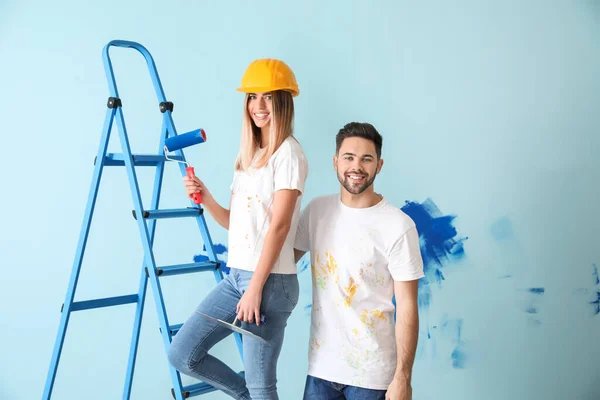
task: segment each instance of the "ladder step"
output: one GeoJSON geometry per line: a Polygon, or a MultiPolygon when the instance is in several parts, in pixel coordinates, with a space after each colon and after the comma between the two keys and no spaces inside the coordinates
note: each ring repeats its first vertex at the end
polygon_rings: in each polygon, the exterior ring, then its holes
{"type": "MultiPolygon", "coordinates": [[[[196,217],[203,214],[203,208],[189,207],[188,208],[178,209],[152,210],[147,210],[143,211],[143,218],[148,219],[164,219],[175,218],[192,217],[196,217]]],[[[132,210],[133,217],[137,220],[137,216],[135,210],[132,210]]]]}
{"type": "Polygon", "coordinates": [[[133,294],[131,295],[119,296],[107,298],[98,299],[82,301],[78,302],[73,302],[71,306],[71,311],[76,311],[99,308],[121,305],[125,304],[138,303],[138,294],[133,294]]]}
{"type": "MultiPolygon", "coordinates": [[[[180,330],[183,325],[184,324],[178,324],[170,326],[169,327],[169,331],[171,335],[172,336],[176,335],[179,330],[180,330]]],[[[163,331],[159,328],[159,329],[161,332],[163,331]]]]}
{"type": "MultiPolygon", "coordinates": [[[[218,390],[211,385],[207,383],[202,382],[200,383],[194,384],[187,386],[183,387],[182,393],[184,398],[187,398],[208,393],[218,390]]],[[[243,377],[245,376],[244,370],[238,373],[238,374],[243,377]]],[[[171,393],[174,399],[175,397],[174,390],[171,388],[171,393]]]]}
{"type": "Polygon", "coordinates": [[[208,271],[213,271],[218,268],[220,264],[217,262],[207,261],[203,261],[205,262],[200,262],[185,264],[166,266],[157,268],[157,275],[162,276],[166,276],[183,274],[199,272],[208,271]]]}
{"type": "MultiPolygon", "coordinates": [[[[145,154],[140,154],[138,155],[132,155],[134,164],[134,166],[156,166],[166,161],[165,155],[145,154]]],[[[121,153],[107,153],[104,159],[104,166],[125,166],[125,156],[121,153]]],[[[179,161],[183,161],[183,158],[180,156],[169,156],[170,159],[179,161]]],[[[95,159],[94,163],[97,161],[95,159]]]]}

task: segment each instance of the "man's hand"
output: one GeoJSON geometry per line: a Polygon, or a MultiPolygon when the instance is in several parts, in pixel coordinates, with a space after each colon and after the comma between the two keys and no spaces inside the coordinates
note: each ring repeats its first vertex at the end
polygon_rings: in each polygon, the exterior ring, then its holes
{"type": "Polygon", "coordinates": [[[238,320],[243,321],[250,323],[256,322],[258,326],[260,323],[260,308],[262,297],[262,290],[255,289],[251,286],[250,286],[243,295],[237,305],[236,311],[238,320]]]}
{"type": "Polygon", "coordinates": [[[412,388],[410,383],[408,379],[400,377],[402,378],[394,378],[394,379],[389,386],[386,393],[385,400],[412,400],[412,388]]]}

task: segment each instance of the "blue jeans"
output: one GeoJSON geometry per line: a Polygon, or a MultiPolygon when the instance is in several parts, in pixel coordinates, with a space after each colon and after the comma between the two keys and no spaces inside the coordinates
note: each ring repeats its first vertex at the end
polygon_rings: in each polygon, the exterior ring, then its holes
{"type": "Polygon", "coordinates": [[[304,400],[345,400],[385,400],[386,390],[376,390],[341,384],[325,380],[308,375],[306,381],[304,393],[304,400]]]}
{"type": "MultiPolygon", "coordinates": [[[[242,322],[242,327],[260,336],[269,343],[265,344],[253,338],[242,335],[245,377],[241,376],[215,357],[207,353],[217,343],[232,333],[232,331],[206,319],[194,312],[173,338],[168,354],[168,359],[172,366],[180,372],[210,384],[234,398],[243,400],[278,399],[276,382],[277,362],[281,350],[288,318],[298,302],[299,290],[297,274],[272,274],[268,278],[263,289],[261,307],[261,312],[265,317],[265,322],[259,325],[242,322]]],[[[229,274],[206,296],[196,310],[227,322],[233,322],[236,315],[236,306],[247,287],[254,272],[235,269],[231,269],[229,274]]]]}

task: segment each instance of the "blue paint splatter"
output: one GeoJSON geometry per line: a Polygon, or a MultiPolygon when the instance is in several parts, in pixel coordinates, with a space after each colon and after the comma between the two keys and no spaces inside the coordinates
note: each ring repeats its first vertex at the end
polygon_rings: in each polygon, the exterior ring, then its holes
{"type": "Polygon", "coordinates": [[[450,215],[443,215],[435,204],[431,199],[427,199],[421,204],[409,201],[401,209],[415,222],[417,230],[419,234],[421,254],[423,259],[424,265],[425,281],[436,281],[435,277],[440,273],[444,261],[455,260],[464,256],[464,249],[463,242],[466,238],[456,239],[457,233],[456,229],[453,225],[453,220],[457,217],[450,215]]]}
{"type": "MultiPolygon", "coordinates": [[[[458,238],[458,233],[453,223],[456,216],[450,215],[443,215],[439,209],[431,199],[427,199],[421,204],[415,202],[407,201],[402,210],[414,221],[419,234],[421,255],[423,259],[425,277],[419,280],[418,299],[419,312],[424,315],[425,325],[428,325],[427,314],[432,301],[432,292],[430,283],[436,283],[439,287],[447,279],[442,269],[449,262],[459,260],[465,256],[464,242],[468,237],[458,238]]],[[[464,368],[467,358],[463,343],[460,338],[460,331],[462,324],[462,320],[457,320],[452,323],[457,327],[453,331],[457,336],[452,339],[457,343],[450,356],[454,368],[464,368]]],[[[426,330],[427,340],[418,340],[419,353],[424,352],[424,346],[428,346],[433,356],[435,356],[437,335],[428,328],[426,330]]],[[[442,326],[443,329],[450,322],[446,321],[442,326]]],[[[432,330],[436,330],[435,325],[432,330]]]]}
{"type": "MultiPolygon", "coordinates": [[[[531,287],[533,288],[521,289],[529,295],[527,299],[527,303],[524,307],[524,311],[529,314],[537,314],[539,311],[539,298],[545,294],[545,288],[541,287],[531,287]]],[[[541,324],[541,321],[535,321],[539,324],[541,324]]]]}
{"type": "Polygon", "coordinates": [[[592,317],[600,315],[600,281],[599,270],[598,265],[594,263],[592,266],[592,281],[589,287],[585,288],[580,288],[573,290],[573,294],[581,298],[585,298],[585,306],[591,308],[591,313],[590,311],[592,317]]]}
{"type": "Polygon", "coordinates": [[[429,286],[426,281],[423,279],[419,281],[418,288],[418,305],[419,309],[424,310],[428,310],[431,303],[431,290],[429,286]]]}
{"type": "MultiPolygon", "coordinates": [[[[222,255],[228,251],[227,247],[223,244],[219,243],[215,244],[213,244],[213,248],[216,254],[218,255],[222,255]]],[[[203,245],[203,251],[206,252],[206,245],[203,245]]]]}
{"type": "Polygon", "coordinates": [[[451,355],[452,364],[453,368],[460,369],[465,368],[466,362],[467,357],[465,351],[461,350],[462,345],[457,345],[457,346],[454,350],[451,355]]]}
{"type": "Polygon", "coordinates": [[[512,239],[514,235],[511,222],[507,217],[503,217],[498,220],[492,224],[491,229],[491,233],[495,240],[500,241],[512,239]]]}
{"type": "Polygon", "coordinates": [[[458,369],[465,368],[468,358],[466,344],[462,338],[463,319],[452,319],[448,320],[444,315],[440,324],[432,326],[427,336],[428,339],[431,343],[433,356],[439,351],[438,347],[442,348],[443,352],[448,355],[452,363],[452,367],[458,369]],[[436,341],[440,341],[439,345],[436,341]]]}
{"type": "Polygon", "coordinates": [[[530,318],[529,321],[529,323],[535,326],[540,326],[542,324],[541,321],[536,319],[530,318]]]}
{"type": "MultiPolygon", "coordinates": [[[[213,248],[218,259],[220,263],[220,268],[226,275],[230,273],[230,269],[227,265],[225,260],[223,256],[228,250],[226,246],[222,244],[218,243],[219,244],[213,244],[213,248]]],[[[193,257],[194,262],[201,262],[210,260],[206,254],[198,254],[193,257]]],[[[206,252],[206,245],[203,246],[203,251],[206,252]]]]}
{"type": "Polygon", "coordinates": [[[304,307],[305,314],[310,315],[312,310],[312,304],[309,304],[304,307]]]}
{"type": "Polygon", "coordinates": [[[298,273],[302,273],[306,271],[309,268],[310,264],[310,257],[309,257],[305,255],[299,261],[298,269],[298,273]]]}
{"type": "Polygon", "coordinates": [[[221,255],[227,252],[227,248],[225,245],[218,243],[219,244],[214,244],[213,247],[216,253],[216,254],[221,255]]]}
{"type": "Polygon", "coordinates": [[[530,288],[526,290],[529,292],[535,294],[543,295],[545,293],[545,289],[543,288],[530,288]]]}
{"type": "Polygon", "coordinates": [[[444,276],[441,270],[437,269],[435,272],[435,277],[438,284],[441,284],[441,281],[445,280],[444,276]]]}
{"type": "Polygon", "coordinates": [[[593,308],[593,314],[596,315],[600,315],[600,279],[599,270],[597,264],[593,264],[592,267],[593,271],[592,274],[594,281],[595,286],[597,287],[595,295],[597,297],[589,303],[593,308]]]}
{"type": "Polygon", "coordinates": [[[596,294],[596,300],[590,302],[590,303],[593,307],[594,315],[600,315],[600,291],[597,291],[596,294]]]}

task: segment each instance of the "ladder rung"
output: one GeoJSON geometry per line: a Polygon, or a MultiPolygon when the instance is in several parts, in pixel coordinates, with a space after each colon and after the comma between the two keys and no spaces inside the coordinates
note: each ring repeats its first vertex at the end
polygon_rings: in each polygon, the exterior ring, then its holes
{"type": "MultiPolygon", "coordinates": [[[[202,382],[183,387],[182,390],[183,398],[187,398],[195,396],[212,392],[216,390],[213,386],[207,383],[202,382]]],[[[244,371],[237,373],[243,377],[245,376],[244,371]]],[[[172,388],[171,390],[172,395],[174,399],[175,397],[174,391],[172,388]]]]}
{"type": "MultiPolygon", "coordinates": [[[[164,219],[175,218],[192,217],[196,217],[203,214],[203,208],[190,207],[189,208],[177,209],[153,210],[147,210],[143,211],[143,218],[148,219],[164,219]]],[[[132,210],[133,217],[137,219],[137,216],[135,210],[132,210]]]]}
{"type": "Polygon", "coordinates": [[[185,264],[176,265],[161,267],[157,268],[157,275],[162,276],[166,276],[175,275],[198,272],[207,271],[213,271],[219,267],[219,263],[210,261],[203,261],[205,262],[200,262],[185,264]]]}
{"type": "MultiPolygon", "coordinates": [[[[184,324],[179,324],[175,325],[169,326],[169,331],[171,335],[172,336],[176,335],[183,325],[184,324]]],[[[161,332],[163,331],[159,328],[159,329],[161,332]]]]}
{"type": "Polygon", "coordinates": [[[98,299],[76,302],[72,303],[71,307],[71,311],[77,311],[98,308],[114,306],[118,305],[136,303],[138,300],[138,294],[133,294],[131,295],[119,296],[107,298],[98,299]]]}
{"type": "MultiPolygon", "coordinates": [[[[138,155],[132,155],[134,164],[134,166],[156,166],[166,161],[165,155],[141,154],[138,155]]],[[[104,166],[125,166],[125,156],[121,153],[107,153],[104,159],[104,166]]],[[[169,158],[174,160],[183,161],[182,156],[169,156],[169,158]]]]}

